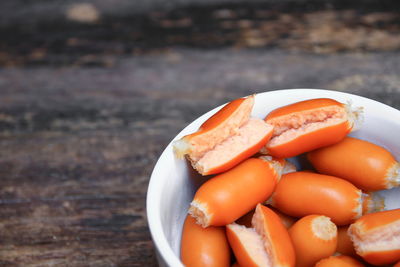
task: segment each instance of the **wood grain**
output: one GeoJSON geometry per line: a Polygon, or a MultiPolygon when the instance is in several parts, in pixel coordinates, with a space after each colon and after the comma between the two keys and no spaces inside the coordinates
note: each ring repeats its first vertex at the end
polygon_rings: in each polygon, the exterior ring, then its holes
{"type": "MultiPolygon", "coordinates": [[[[201,22],[186,30],[195,32],[186,40],[175,40],[168,39],[189,22],[183,20],[176,24],[181,15],[206,13],[213,18],[212,23],[227,28],[226,17],[240,11],[240,5],[196,8],[181,9],[167,14],[153,13],[129,19],[118,19],[87,26],[71,24],[44,25],[30,28],[23,24],[0,28],[4,37],[0,42],[0,65],[8,67],[0,69],[0,266],[157,266],[153,246],[146,220],[145,199],[149,177],[159,155],[174,136],[190,122],[205,112],[232,99],[255,93],[286,88],[323,88],[359,94],[400,109],[400,57],[397,40],[389,39],[398,33],[398,14],[393,15],[386,6],[387,17],[370,11],[361,12],[329,9],[322,12],[320,7],[306,16],[291,8],[290,15],[284,16],[281,6],[269,13],[245,6],[245,18],[235,21],[235,35],[252,27],[256,30],[263,26],[258,15],[270,21],[274,37],[262,46],[236,42],[244,39],[231,39],[225,30],[219,37],[234,40],[220,45],[215,38],[211,46],[204,46],[204,36],[218,33],[218,29],[202,24],[205,18],[195,17],[201,22]],[[309,30],[300,27],[318,26],[318,17],[330,22],[328,29],[316,35],[328,37],[317,44],[330,53],[319,54],[309,36],[309,30]],[[347,29],[354,33],[376,29],[377,24],[384,33],[378,46],[366,35],[352,36],[356,45],[337,49],[339,43],[343,47],[347,29]],[[147,31],[146,25],[162,29],[161,43],[145,40],[134,44],[136,34],[130,35],[132,28],[149,37],[155,36],[158,31],[147,31]],[[161,45],[159,49],[136,53],[131,49],[150,44],[161,45]],[[345,34],[331,40],[331,30],[345,34]],[[110,42],[98,42],[98,38],[108,35],[110,42]],[[132,21],[147,22],[130,28],[132,21]],[[393,40],[390,47],[385,46],[385,40],[393,40]],[[278,27],[283,21],[287,21],[286,27],[278,27]],[[196,26],[201,35],[196,35],[196,26]]],[[[253,39],[254,32],[245,38],[253,39]]]]}

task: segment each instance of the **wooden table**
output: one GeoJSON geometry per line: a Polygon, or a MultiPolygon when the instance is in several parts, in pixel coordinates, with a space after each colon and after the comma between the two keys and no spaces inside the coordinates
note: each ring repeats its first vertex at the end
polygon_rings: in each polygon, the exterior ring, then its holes
{"type": "MultiPolygon", "coordinates": [[[[353,48],[344,46],[344,52],[336,53],[338,49],[327,50],[326,54],[310,53],[307,45],[296,50],[284,45],[289,40],[282,37],[275,47],[253,49],[211,48],[205,49],[172,47],[168,49],[149,51],[143,54],[118,53],[86,55],[68,54],[67,40],[60,53],[54,46],[46,47],[51,51],[35,50],[33,41],[31,52],[14,61],[9,58],[23,50],[22,43],[15,51],[11,41],[4,41],[0,49],[10,54],[0,54],[0,62],[9,68],[0,69],[0,266],[156,266],[152,243],[146,220],[145,197],[150,174],[159,155],[171,139],[188,123],[206,111],[235,98],[258,92],[287,88],[324,88],[354,93],[381,101],[400,109],[400,55],[396,49],[387,49],[385,38],[394,42],[390,35],[380,35],[383,39],[381,47],[359,53],[361,46],[353,48]]],[[[329,17],[334,28],[337,21],[327,13],[317,11],[313,19],[329,17]]],[[[82,34],[79,28],[65,28],[72,33],[82,34]]],[[[97,44],[95,38],[89,40],[85,47],[97,44]]],[[[341,18],[350,18],[352,13],[346,11],[341,18]]],[[[350,22],[345,28],[357,32],[350,22]]],[[[117,45],[123,41],[117,38],[112,45],[117,45]]],[[[379,20],[379,15],[367,17],[379,20]]],[[[390,29],[397,32],[397,28],[392,25],[390,29]]],[[[335,40],[340,43],[345,44],[345,40],[335,40]]]]}

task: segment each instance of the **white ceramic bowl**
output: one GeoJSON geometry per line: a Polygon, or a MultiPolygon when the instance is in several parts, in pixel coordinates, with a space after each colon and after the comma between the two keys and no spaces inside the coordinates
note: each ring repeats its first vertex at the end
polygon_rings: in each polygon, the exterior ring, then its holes
{"type": "MultiPolygon", "coordinates": [[[[147,213],[148,223],[155,246],[158,259],[160,266],[167,266],[176,267],[183,266],[179,259],[181,232],[187,210],[196,190],[204,180],[191,167],[185,160],[179,160],[174,157],[171,142],[162,153],[152,173],[147,194],[147,213]]],[[[326,97],[335,99],[343,103],[350,101],[353,106],[364,106],[364,121],[359,130],[350,135],[373,142],[389,149],[399,161],[400,157],[400,144],[399,140],[400,128],[400,111],[376,101],[355,95],[334,91],[314,89],[288,89],[261,93],[256,95],[255,104],[252,115],[263,119],[270,111],[281,106],[307,99],[326,97]]],[[[202,123],[222,107],[221,106],[206,113],[184,128],[174,139],[178,139],[197,130],[202,123]]],[[[400,207],[400,188],[389,190],[381,192],[386,197],[389,209],[400,207]]]]}

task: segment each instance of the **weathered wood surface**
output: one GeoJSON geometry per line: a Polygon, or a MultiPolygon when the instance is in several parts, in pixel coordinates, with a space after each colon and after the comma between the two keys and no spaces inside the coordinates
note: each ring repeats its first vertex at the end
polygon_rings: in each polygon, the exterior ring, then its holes
{"type": "MultiPolygon", "coordinates": [[[[110,53],[111,64],[79,64],[73,60],[58,61],[57,56],[68,58],[68,50],[63,46],[59,53],[53,47],[50,54],[41,54],[46,60],[35,63],[23,54],[17,62],[6,56],[0,74],[0,266],[157,266],[146,221],[145,198],[149,176],[157,158],[168,143],[185,125],[206,111],[229,100],[253,93],[286,88],[322,88],[354,93],[381,101],[396,108],[400,108],[400,53],[395,49],[386,50],[385,45],[368,52],[359,46],[354,50],[347,48],[344,53],[317,54],[308,49],[288,49],[277,46],[254,49],[210,48],[193,48],[171,47],[167,49],[150,51],[144,54],[110,53]]],[[[14,51],[8,39],[0,42],[4,56],[20,50],[21,46],[14,51]]],[[[397,25],[381,29],[389,35],[390,30],[397,31],[397,25]]],[[[90,58],[95,60],[105,58],[95,51],[90,58]]],[[[23,51],[34,51],[34,42],[23,51]]],[[[123,41],[113,38],[114,45],[123,41]]],[[[95,37],[90,42],[95,43],[95,37]]]]}
{"type": "MultiPolygon", "coordinates": [[[[400,51],[400,2],[395,0],[373,1],[369,0],[347,1],[336,0],[292,1],[266,1],[262,3],[221,4],[183,7],[169,10],[157,9],[145,14],[132,14],[135,10],[127,9],[119,14],[109,14],[99,2],[109,2],[104,0],[94,0],[92,4],[76,4],[74,0],[69,0],[63,5],[58,5],[57,11],[49,12],[56,6],[53,1],[37,1],[33,5],[30,1],[0,2],[0,65],[11,66],[39,65],[114,66],[121,57],[149,53],[161,53],[170,47],[181,46],[204,49],[215,48],[279,48],[289,51],[303,51],[315,53],[394,51],[400,51]],[[13,17],[18,14],[22,22],[13,17]],[[8,12],[5,7],[13,8],[8,12]],[[49,15],[42,14],[47,11],[49,15]]],[[[189,3],[194,0],[185,0],[189,3]]]]}
{"type": "Polygon", "coordinates": [[[161,56],[141,56],[124,59],[120,64],[110,69],[96,68],[30,68],[1,70],[0,123],[1,127],[0,152],[0,261],[4,266],[39,266],[54,264],[60,266],[152,266],[155,261],[145,218],[145,195],[149,176],[158,155],[175,134],[189,122],[204,112],[228,100],[252,93],[281,88],[306,87],[324,88],[352,92],[382,101],[400,109],[399,55],[395,53],[351,54],[324,56],[301,54],[288,54],[283,51],[249,51],[235,52],[223,50],[212,51],[176,50],[170,54],[161,56]]]}

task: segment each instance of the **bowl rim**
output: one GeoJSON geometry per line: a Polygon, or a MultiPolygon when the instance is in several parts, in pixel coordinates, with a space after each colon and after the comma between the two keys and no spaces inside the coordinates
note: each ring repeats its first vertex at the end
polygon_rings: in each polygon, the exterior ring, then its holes
{"type": "MultiPolygon", "coordinates": [[[[146,210],[147,220],[154,247],[160,258],[157,260],[163,260],[169,266],[183,266],[179,257],[175,254],[166,237],[162,228],[162,223],[160,213],[160,207],[156,205],[161,202],[162,183],[159,182],[162,178],[165,171],[161,166],[168,156],[167,154],[171,151],[173,141],[181,137],[187,128],[191,128],[193,124],[201,120],[204,120],[216,112],[226,104],[225,103],[203,114],[184,127],[171,141],[162,152],[155,165],[151,174],[147,190],[146,203],[146,210]]],[[[388,105],[366,97],[350,93],[332,90],[323,89],[301,88],[295,88],[291,89],[286,89],[272,90],[259,93],[255,93],[255,95],[276,94],[284,94],[296,92],[297,94],[304,93],[305,95],[311,93],[312,97],[310,98],[319,98],[314,96],[321,92],[321,97],[334,98],[339,96],[344,97],[358,98],[361,101],[367,102],[373,106],[384,109],[384,113],[391,112],[397,112],[400,119],[400,111],[388,105]]],[[[389,120],[397,120],[393,117],[390,117],[389,120]]]]}

